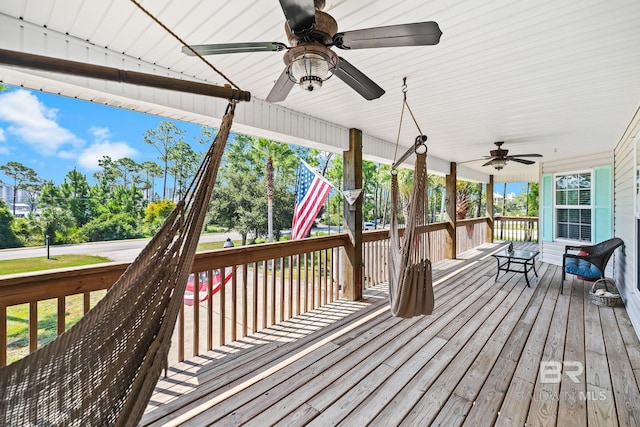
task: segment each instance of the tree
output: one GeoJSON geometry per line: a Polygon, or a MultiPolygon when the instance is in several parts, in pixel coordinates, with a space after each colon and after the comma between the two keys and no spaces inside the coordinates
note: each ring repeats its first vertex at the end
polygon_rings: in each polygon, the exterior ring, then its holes
{"type": "Polygon", "coordinates": [[[0,249],[18,247],[22,246],[22,245],[12,229],[12,225],[14,218],[9,211],[4,201],[0,199],[0,249]]]}
{"type": "Polygon", "coordinates": [[[399,200],[402,205],[402,218],[399,218],[399,222],[404,223],[408,217],[409,207],[410,201],[413,189],[414,171],[406,168],[398,169],[398,186],[399,200]]]}
{"type": "Polygon", "coordinates": [[[8,177],[13,178],[13,198],[12,202],[13,206],[13,214],[15,217],[16,210],[17,194],[18,190],[24,188],[28,184],[35,184],[40,182],[37,172],[33,169],[18,162],[10,161],[4,165],[0,166],[0,170],[8,177]]]}
{"type": "Polygon", "coordinates": [[[174,176],[174,192],[173,197],[174,201],[179,200],[183,197],[187,187],[187,183],[194,175],[200,162],[200,156],[186,142],[180,141],[169,151],[168,158],[172,162],[169,168],[169,172],[174,176]]]}
{"type": "Polygon", "coordinates": [[[60,204],[68,208],[74,218],[76,225],[81,227],[91,220],[95,213],[94,204],[92,203],[90,187],[87,181],[86,176],[79,172],[74,168],[72,171],[68,172],[63,182],[60,187],[60,191],[63,203],[60,204]]]}
{"type": "Polygon", "coordinates": [[[29,207],[29,211],[32,215],[36,208],[37,204],[37,200],[42,188],[44,181],[39,178],[36,181],[24,184],[22,188],[26,197],[26,201],[29,207]]]}
{"type": "Polygon", "coordinates": [[[141,166],[130,158],[125,157],[119,159],[115,161],[115,166],[118,168],[120,177],[122,177],[123,181],[123,186],[127,188],[130,183],[135,181],[135,174],[141,170],[141,166]]]}
{"type": "Polygon", "coordinates": [[[210,215],[211,221],[228,229],[234,229],[240,233],[242,238],[242,245],[246,244],[248,234],[254,232],[254,236],[266,229],[266,203],[260,204],[264,199],[260,190],[259,179],[255,171],[248,170],[244,171],[231,167],[225,168],[224,179],[218,181],[214,189],[210,207],[210,215]]]}
{"type": "Polygon", "coordinates": [[[292,175],[296,167],[298,160],[294,153],[288,145],[275,141],[262,138],[257,139],[243,136],[251,139],[253,143],[253,147],[251,151],[252,159],[256,165],[265,164],[265,182],[267,201],[267,236],[269,242],[273,241],[274,229],[273,201],[275,190],[275,186],[274,182],[277,177],[281,180],[286,180],[286,174],[292,175]]]}
{"type": "Polygon", "coordinates": [[[162,172],[162,168],[156,162],[150,161],[145,161],[141,163],[141,169],[146,175],[143,188],[146,192],[145,197],[147,199],[154,199],[155,187],[154,182],[156,177],[161,176],[162,172]],[[151,190],[151,195],[149,194],[149,190],[151,190]]]}
{"type": "Polygon", "coordinates": [[[71,243],[76,240],[71,239],[74,231],[76,230],[75,225],[75,221],[69,210],[61,207],[48,207],[41,212],[37,219],[40,224],[42,237],[49,235],[51,244],[71,243]]]}
{"type": "Polygon", "coordinates": [[[474,204],[480,204],[481,202],[477,184],[466,181],[457,181],[456,186],[456,219],[464,219],[468,217],[471,212],[473,216],[473,212],[478,210],[473,208],[474,204]]]}
{"type": "Polygon", "coordinates": [[[201,132],[199,136],[195,138],[199,144],[207,146],[206,152],[214,141],[218,131],[218,129],[214,129],[206,126],[201,126],[201,132]]]}
{"type": "Polygon", "coordinates": [[[127,214],[134,220],[140,219],[142,215],[143,195],[141,191],[133,185],[127,188],[118,184],[108,196],[105,206],[104,206],[107,212],[113,215],[122,214],[127,214]]]}
{"type": "Polygon", "coordinates": [[[170,152],[182,139],[186,133],[185,131],[178,128],[173,122],[164,121],[159,124],[157,129],[153,130],[147,130],[144,136],[144,142],[154,146],[160,155],[160,159],[163,163],[162,169],[163,173],[163,199],[166,198],[167,178],[169,171],[170,152]]]}
{"type": "Polygon", "coordinates": [[[166,200],[159,200],[161,201],[149,203],[145,209],[145,212],[143,222],[145,226],[145,232],[149,234],[154,234],[160,227],[175,207],[175,205],[172,201],[166,200]]]}
{"type": "Polygon", "coordinates": [[[273,226],[274,238],[277,242],[282,236],[282,230],[290,228],[293,220],[293,208],[295,201],[295,193],[291,189],[291,183],[283,180],[275,180],[273,199],[278,202],[273,204],[273,226]]]}
{"type": "Polygon", "coordinates": [[[242,235],[242,244],[246,244],[248,233],[256,235],[266,228],[267,223],[266,218],[266,203],[263,204],[265,210],[261,212],[260,201],[265,199],[261,196],[259,171],[252,163],[249,155],[252,145],[252,138],[237,135],[227,147],[210,204],[210,217],[211,221],[228,229],[234,229],[242,235]]]}
{"type": "Polygon", "coordinates": [[[430,211],[431,217],[430,221],[432,222],[441,221],[444,209],[445,193],[446,192],[445,185],[445,177],[433,175],[428,175],[428,183],[431,194],[430,193],[431,204],[430,211]]]}
{"type": "Polygon", "coordinates": [[[538,216],[539,210],[539,182],[531,182],[527,184],[527,190],[526,192],[527,200],[526,207],[527,205],[526,216],[538,216]]]}
{"type": "Polygon", "coordinates": [[[471,183],[464,181],[456,181],[456,202],[455,215],[458,220],[467,218],[468,213],[471,211],[471,183]]]}
{"type": "Polygon", "coordinates": [[[85,225],[80,231],[82,238],[87,241],[95,241],[122,240],[143,237],[139,229],[137,220],[126,213],[111,215],[104,215],[94,219],[85,225]]]}
{"type": "Polygon", "coordinates": [[[107,194],[117,185],[118,179],[122,176],[122,172],[119,167],[116,161],[112,160],[110,156],[104,154],[102,158],[98,161],[98,165],[103,169],[94,173],[94,177],[98,182],[105,194],[107,194]]]}

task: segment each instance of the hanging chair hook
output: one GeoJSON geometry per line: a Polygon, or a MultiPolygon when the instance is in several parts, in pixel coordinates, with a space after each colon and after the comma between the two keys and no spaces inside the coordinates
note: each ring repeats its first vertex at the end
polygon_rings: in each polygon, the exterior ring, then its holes
{"type": "Polygon", "coordinates": [[[423,134],[412,111],[407,102],[407,94],[408,90],[407,85],[407,77],[403,77],[403,81],[402,90],[404,98],[400,120],[394,156],[394,162],[392,165],[392,172],[404,161],[410,156],[415,153],[420,154],[427,152],[427,145],[426,147],[427,136],[423,134]],[[408,148],[408,150],[398,159],[396,159],[403,119],[405,106],[407,108],[420,134],[416,138],[413,146],[408,148]]]}
{"type": "Polygon", "coordinates": [[[229,102],[227,106],[225,111],[225,115],[229,113],[234,114],[235,114],[235,108],[237,104],[237,101],[235,100],[228,100],[229,102]]]}
{"type": "Polygon", "coordinates": [[[414,151],[416,154],[420,154],[428,152],[427,151],[427,147],[426,142],[428,138],[426,135],[420,135],[416,137],[414,147],[414,151]]]}

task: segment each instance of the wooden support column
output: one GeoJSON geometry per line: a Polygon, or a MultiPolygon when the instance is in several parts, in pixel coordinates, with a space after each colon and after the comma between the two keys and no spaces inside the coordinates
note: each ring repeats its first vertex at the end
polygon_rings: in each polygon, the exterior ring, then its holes
{"type": "Polygon", "coordinates": [[[447,258],[452,259],[456,258],[456,196],[457,170],[457,164],[453,161],[450,165],[450,174],[446,175],[445,183],[446,185],[446,196],[445,201],[446,215],[445,220],[447,223],[446,249],[445,254],[447,258]]]}
{"type": "MultiPolygon", "coordinates": [[[[363,282],[362,243],[362,194],[353,205],[349,205],[346,200],[343,200],[344,212],[344,225],[345,231],[349,237],[349,243],[345,246],[344,257],[344,298],[355,301],[362,299],[363,282]]],[[[357,129],[349,129],[349,150],[343,153],[343,190],[362,189],[362,132],[357,129]]]]}
{"type": "Polygon", "coordinates": [[[493,243],[494,239],[494,221],[493,202],[494,204],[493,196],[494,190],[493,186],[494,182],[494,176],[490,175],[489,183],[487,183],[486,190],[486,215],[488,219],[487,223],[486,236],[486,243],[493,243]]]}

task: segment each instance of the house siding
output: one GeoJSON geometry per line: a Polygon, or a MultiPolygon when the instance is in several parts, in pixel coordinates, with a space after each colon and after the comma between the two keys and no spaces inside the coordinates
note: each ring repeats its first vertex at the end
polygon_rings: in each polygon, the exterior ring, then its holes
{"type": "MultiPolygon", "coordinates": [[[[611,152],[605,152],[601,153],[597,153],[549,162],[543,162],[541,171],[543,176],[547,174],[563,173],[587,170],[591,170],[597,167],[605,166],[609,166],[613,164],[614,157],[611,152]]],[[[562,256],[564,252],[565,245],[570,244],[576,244],[573,241],[557,240],[553,237],[553,241],[545,241],[543,238],[540,244],[542,261],[556,265],[562,265],[562,256]]],[[[614,270],[610,262],[604,274],[612,277],[614,270]]],[[[540,206],[543,206],[542,196],[544,196],[541,191],[540,206]]],[[[540,230],[544,235],[548,230],[540,230]]],[[[555,236],[553,232],[550,236],[555,236]]]]}
{"type": "Polygon", "coordinates": [[[624,252],[617,251],[614,258],[615,278],[630,318],[638,336],[640,336],[640,292],[637,288],[637,280],[636,273],[638,258],[636,237],[637,233],[636,218],[640,218],[640,212],[636,213],[634,206],[638,203],[635,192],[637,151],[634,143],[634,139],[640,130],[640,109],[626,131],[614,152],[614,235],[621,238],[625,243],[624,252]]]}

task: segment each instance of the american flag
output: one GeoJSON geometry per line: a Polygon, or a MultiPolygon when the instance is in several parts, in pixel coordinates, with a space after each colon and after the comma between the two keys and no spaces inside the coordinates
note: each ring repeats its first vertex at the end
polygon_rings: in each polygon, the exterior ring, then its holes
{"type": "Polygon", "coordinates": [[[307,234],[330,192],[333,187],[323,178],[314,172],[307,163],[302,160],[298,170],[298,182],[296,192],[296,200],[294,210],[291,236],[291,240],[304,238],[307,234]]]}
{"type": "MultiPolygon", "coordinates": [[[[198,276],[197,290],[196,287],[194,274],[191,274],[188,279],[187,285],[184,296],[184,303],[187,305],[192,306],[196,298],[197,298],[199,302],[205,302],[208,298],[208,272],[201,272],[198,276]]],[[[223,284],[220,275],[220,270],[212,270],[212,296],[219,292],[223,284]]],[[[233,276],[233,267],[226,267],[225,270],[224,284],[228,284],[231,280],[233,276]]]]}

